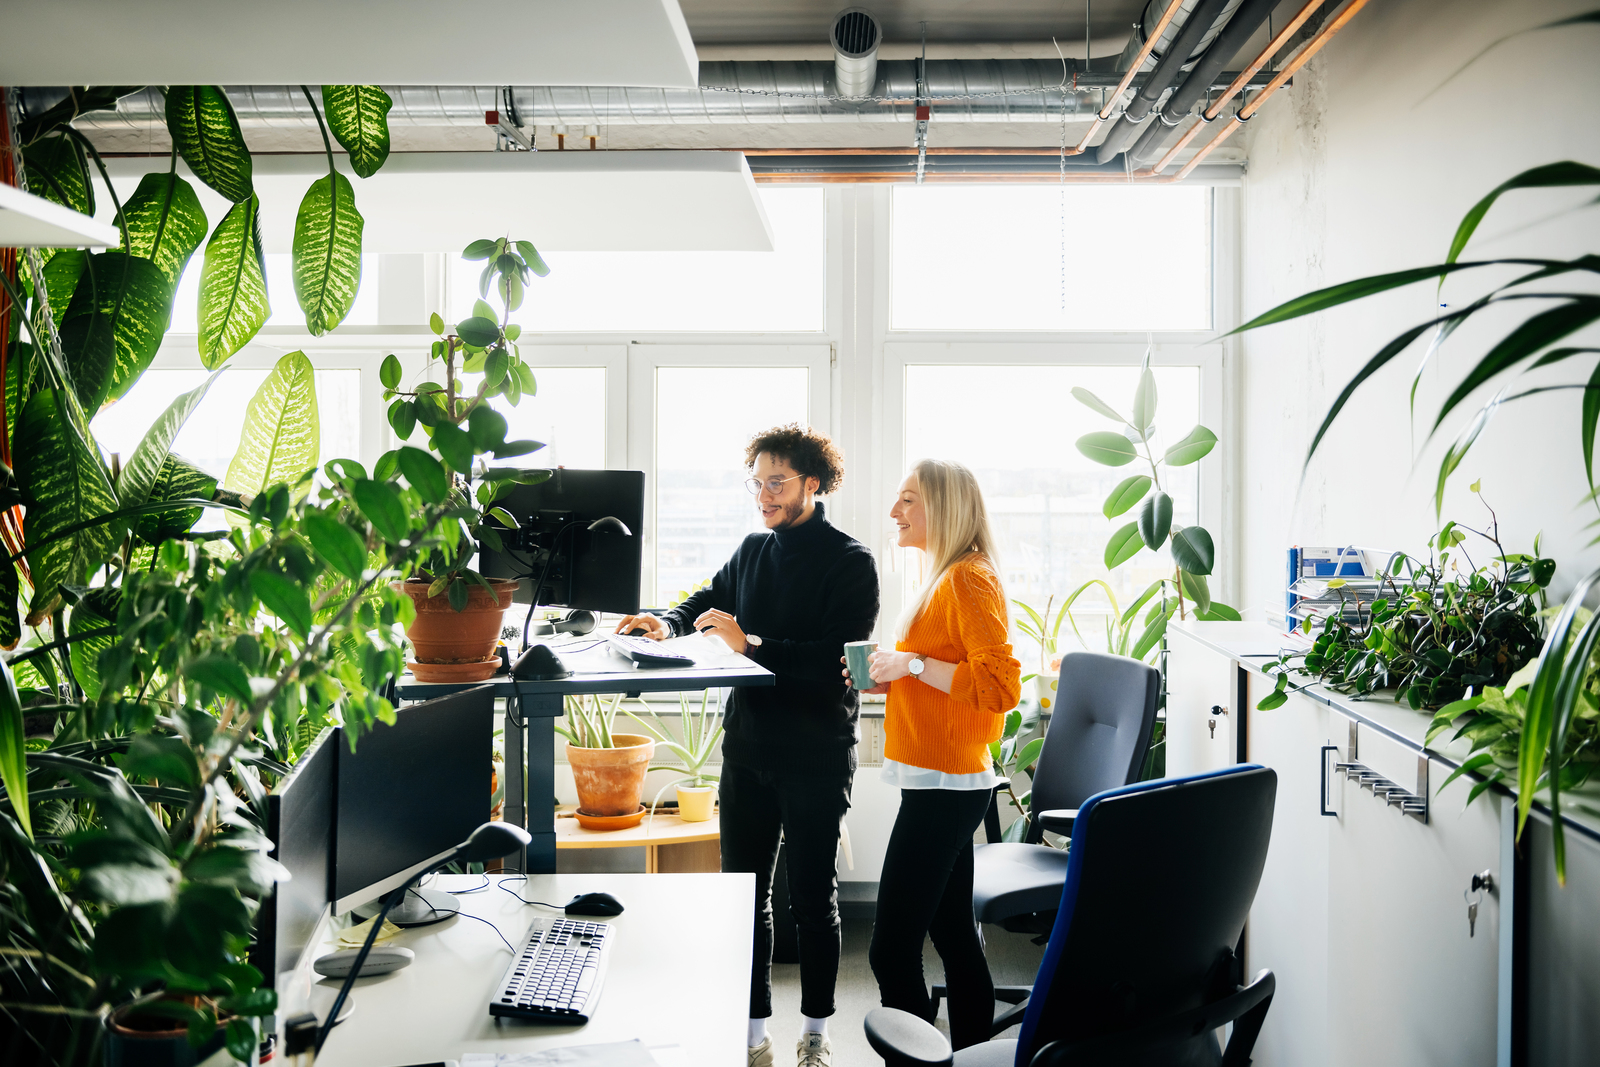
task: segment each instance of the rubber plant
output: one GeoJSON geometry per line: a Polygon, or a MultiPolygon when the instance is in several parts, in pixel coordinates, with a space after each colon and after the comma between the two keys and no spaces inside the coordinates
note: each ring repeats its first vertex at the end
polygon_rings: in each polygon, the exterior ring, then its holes
{"type": "MultiPolygon", "coordinates": [[[[481,541],[497,551],[504,551],[501,532],[518,528],[514,516],[495,504],[520,484],[537,484],[551,477],[549,470],[486,465],[475,473],[472,460],[485,451],[498,460],[527,455],[544,447],[542,441],[506,440],[508,422],[488,401],[501,396],[514,407],[524,395],[535,395],[537,384],[531,367],[522,359],[517,342],[522,329],[509,318],[523,303],[526,286],[534,276],[545,277],[550,271],[531,243],[504,238],[476,240],[463,251],[464,260],[486,260],[473,315],[449,327],[436,312],[429,317],[432,330],[439,338],[430,345],[427,373],[442,370],[444,381],[423,380],[408,390],[402,388],[403,368],[397,357],[389,354],[379,367],[390,424],[399,440],[410,440],[420,423],[429,447],[444,464],[448,490],[458,509],[449,542],[424,571],[433,579],[428,596],[446,594],[456,612],[467,606],[470,582],[489,588],[485,579],[467,564],[481,541]],[[483,299],[492,290],[502,306],[499,313],[483,299]],[[463,375],[482,375],[475,387],[468,388],[463,375]],[[466,480],[477,476],[478,486],[469,496],[466,480]]],[[[379,470],[387,470],[404,458],[397,451],[380,459],[379,470]]]]}
{"type": "MultiPolygon", "coordinates": [[[[1516,191],[1600,187],[1600,168],[1571,160],[1530,168],[1502,182],[1473,205],[1457,226],[1442,262],[1349,281],[1304,294],[1252,319],[1230,333],[1241,333],[1333,308],[1401,287],[1432,282],[1441,296],[1446,282],[1486,269],[1517,267],[1518,275],[1407,329],[1382,346],[1341,389],[1312,438],[1305,460],[1307,466],[1361,385],[1426,337],[1426,346],[1411,380],[1410,399],[1413,416],[1422,373],[1462,324],[1489,310],[1502,332],[1441,402],[1428,430],[1429,438],[1482,387],[1497,387],[1446,448],[1434,479],[1434,511],[1441,513],[1445,486],[1498,410],[1508,403],[1549,392],[1577,392],[1580,411],[1579,449],[1589,486],[1588,501],[1600,506],[1594,475],[1595,442],[1600,430],[1600,348],[1561,343],[1600,319],[1600,296],[1557,280],[1600,275],[1600,252],[1565,258],[1526,256],[1461,260],[1480,224],[1502,196],[1516,191]],[[1585,381],[1559,384],[1521,384],[1521,376],[1540,367],[1590,365],[1585,381]]],[[[1535,677],[1527,692],[1516,774],[1519,839],[1537,794],[1547,795],[1553,818],[1554,860],[1559,879],[1565,880],[1564,834],[1560,816],[1563,771],[1569,752],[1583,741],[1576,734],[1590,653],[1598,636],[1592,622],[1576,623],[1585,598],[1600,579],[1600,570],[1578,583],[1547,635],[1535,677]]]]}

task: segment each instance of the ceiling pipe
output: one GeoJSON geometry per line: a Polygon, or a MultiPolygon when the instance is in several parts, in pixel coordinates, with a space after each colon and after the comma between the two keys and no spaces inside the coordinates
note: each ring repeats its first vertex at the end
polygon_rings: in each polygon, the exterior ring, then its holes
{"type": "Polygon", "coordinates": [[[1155,121],[1150,122],[1128,152],[1131,162],[1146,163],[1158,156],[1164,143],[1206,93],[1226,62],[1244,46],[1277,5],[1278,0],[1246,0],[1229,19],[1196,65],[1155,113],[1155,121]]]}
{"type": "Polygon", "coordinates": [[[1249,82],[1284,46],[1317,9],[1324,4],[1326,0],[1309,0],[1294,18],[1280,30],[1259,54],[1202,113],[1199,121],[1195,122],[1158,162],[1144,171],[1139,176],[1157,175],[1165,171],[1199,134],[1202,130],[1219,116],[1224,106],[1245,88],[1249,82]]]}
{"type": "MultiPolygon", "coordinates": [[[[1170,0],[1169,5],[1151,34],[1134,56],[1118,83],[1114,92],[1105,101],[1087,130],[1076,145],[1062,150],[1061,155],[1065,157],[1081,155],[1086,151],[1089,142],[1110,117],[1117,103],[1133,82],[1167,27],[1182,7],[1185,0],[1170,0]]],[[[1086,30],[1085,50],[1087,55],[1089,48],[1086,30]]],[[[1063,69],[1063,82],[1067,76],[1063,69]]]]}
{"type": "Polygon", "coordinates": [[[871,94],[877,80],[878,51],[882,38],[881,30],[877,21],[871,14],[860,8],[847,8],[836,15],[830,30],[830,42],[834,50],[835,90],[840,96],[865,96],[871,94]]]}
{"type": "Polygon", "coordinates": [[[1139,175],[1147,182],[1166,184],[1181,181],[1191,173],[1242,124],[1252,118],[1262,105],[1342,29],[1367,2],[1367,0],[1353,0],[1333,19],[1321,28],[1291,60],[1283,67],[1257,96],[1237,111],[1220,132],[1177,172],[1171,175],[1139,175]]]}
{"type": "Polygon", "coordinates": [[[1150,76],[1096,149],[1097,162],[1106,163],[1124,151],[1140,132],[1140,125],[1148,119],[1153,106],[1181,72],[1182,67],[1199,42],[1214,25],[1228,4],[1228,0],[1202,0],[1191,13],[1169,48],[1150,76]]]}

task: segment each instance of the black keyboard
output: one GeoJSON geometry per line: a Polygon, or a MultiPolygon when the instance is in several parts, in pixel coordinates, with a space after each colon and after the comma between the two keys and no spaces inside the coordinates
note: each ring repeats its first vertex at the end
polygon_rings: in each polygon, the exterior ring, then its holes
{"type": "Polygon", "coordinates": [[[669,668],[675,667],[680,668],[692,666],[695,662],[691,657],[665,650],[659,642],[645,637],[611,634],[606,638],[613,650],[630,659],[640,667],[669,668]]]}
{"type": "Polygon", "coordinates": [[[586,1024],[598,999],[614,934],[611,924],[563,918],[552,920],[536,920],[497,987],[489,1008],[490,1015],[569,1025],[586,1024]]]}

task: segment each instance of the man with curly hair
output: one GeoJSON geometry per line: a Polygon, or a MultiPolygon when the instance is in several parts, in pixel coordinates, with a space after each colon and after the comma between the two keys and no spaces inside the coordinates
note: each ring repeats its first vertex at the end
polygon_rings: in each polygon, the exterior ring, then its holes
{"type": "Polygon", "coordinates": [[[878,577],[871,551],[827,521],[821,497],[835,490],[844,477],[843,457],[828,436],[794,423],[755,435],[744,456],[752,494],[767,531],[749,535],[709,585],[663,616],[637,615],[622,619],[618,632],[641,628],[657,640],[698,630],[713,634],[776,675],[774,687],[733,689],[726,718],[720,781],[722,870],[756,875],[748,1067],[773,1067],[770,978],[773,937],[771,890],[780,838],[786,843],[788,889],[800,955],[803,1031],[796,1051],[800,1067],[831,1067],[825,1020],[832,1015],[840,951],[836,861],[840,823],[848,808],[856,758],[859,695],[842,681],[840,667],[844,643],[871,637],[879,607],[878,577]]]}

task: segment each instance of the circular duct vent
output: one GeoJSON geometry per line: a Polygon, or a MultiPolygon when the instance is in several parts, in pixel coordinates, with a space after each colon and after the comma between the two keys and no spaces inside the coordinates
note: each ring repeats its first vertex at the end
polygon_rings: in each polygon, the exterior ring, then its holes
{"type": "Polygon", "coordinates": [[[858,59],[875,55],[881,38],[880,28],[875,18],[865,10],[854,8],[844,10],[835,16],[831,31],[831,43],[836,52],[845,58],[858,59]]]}

